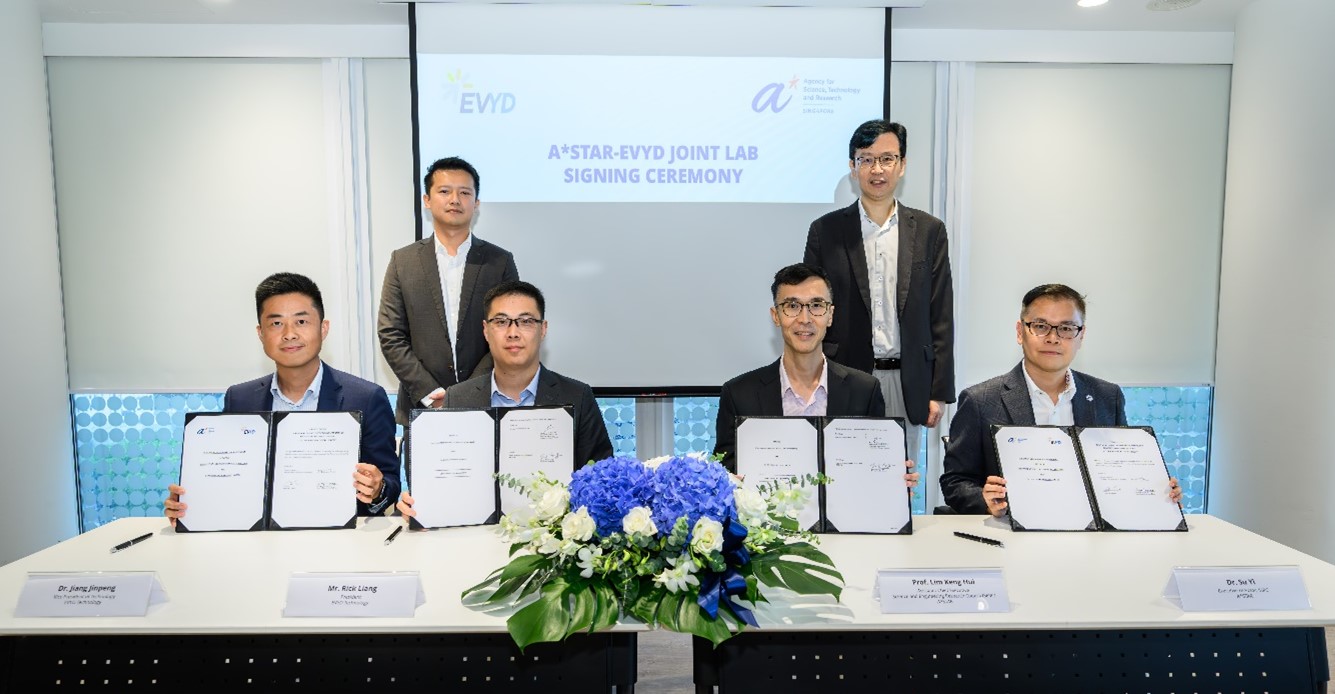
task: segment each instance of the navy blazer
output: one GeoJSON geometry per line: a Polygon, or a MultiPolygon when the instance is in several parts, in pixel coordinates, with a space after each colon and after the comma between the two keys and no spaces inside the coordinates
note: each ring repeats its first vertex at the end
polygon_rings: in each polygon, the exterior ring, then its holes
{"type": "MultiPolygon", "coordinates": [[[[563,376],[545,367],[540,367],[539,381],[534,404],[540,406],[572,405],[574,410],[575,443],[575,467],[613,457],[613,449],[602,414],[590,387],[583,383],[563,376]]],[[[470,409],[486,409],[491,407],[491,370],[448,389],[444,401],[444,407],[470,409]]]]}
{"type": "MultiPolygon", "coordinates": [[[[723,455],[722,464],[732,472],[736,472],[736,416],[783,416],[782,395],[780,391],[780,360],[733,378],[722,386],[716,423],[716,445],[713,453],[723,455]]],[[[884,416],[886,409],[879,383],[874,377],[827,359],[828,370],[827,387],[827,416],[884,416]]]]}
{"type": "MultiPolygon", "coordinates": [[[[395,451],[395,421],[385,390],[376,384],[332,368],[324,363],[317,411],[359,411],[361,415],[360,461],[375,465],[384,474],[385,490],[379,504],[375,508],[358,501],[358,515],[377,515],[398,499],[401,487],[398,456],[395,451]]],[[[223,412],[265,412],[273,410],[273,394],[271,388],[274,376],[270,374],[256,379],[229,387],[224,396],[223,412]]]]}
{"type": "MultiPolygon", "coordinates": [[[[982,487],[987,477],[1001,475],[990,428],[992,424],[1028,426],[1036,425],[1022,362],[1008,373],[970,387],[961,392],[955,415],[952,419],[940,483],[944,501],[960,514],[988,514],[987,506],[982,497],[982,487]]],[[[1125,397],[1120,387],[1115,384],[1072,370],[1076,391],[1072,404],[1074,426],[1126,426],[1125,397]]]]}
{"type": "MultiPolygon", "coordinates": [[[[907,416],[912,424],[925,424],[929,411],[928,401],[955,402],[953,315],[953,292],[945,224],[930,214],[898,203],[899,234],[895,315],[899,322],[902,389],[907,416]]],[[[858,203],[833,211],[815,220],[810,226],[803,261],[823,268],[828,275],[837,309],[824,341],[824,354],[847,366],[870,373],[873,369],[870,284],[858,203]]]]}

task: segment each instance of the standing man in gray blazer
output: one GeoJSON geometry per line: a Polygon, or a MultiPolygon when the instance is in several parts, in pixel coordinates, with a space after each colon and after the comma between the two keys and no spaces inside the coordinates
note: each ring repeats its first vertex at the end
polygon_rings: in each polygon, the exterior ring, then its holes
{"type": "Polygon", "coordinates": [[[849,170],[859,189],[859,200],[850,206],[824,215],[810,225],[803,262],[824,268],[833,288],[833,302],[839,306],[824,342],[824,353],[836,362],[872,374],[880,382],[888,416],[906,417],[910,451],[917,451],[922,426],[935,427],[947,403],[955,401],[953,346],[953,294],[945,224],[928,213],[899,204],[894,193],[905,172],[907,132],[901,124],[872,119],[856,129],[849,142],[849,170]]]}
{"type": "Polygon", "coordinates": [[[384,279],[378,323],[379,342],[385,359],[400,381],[395,419],[405,425],[411,409],[442,406],[446,389],[492,367],[481,327],[484,316],[483,296],[498,283],[519,279],[513,254],[470,233],[479,202],[480,180],[476,169],[463,159],[452,157],[435,161],[425,174],[423,204],[432,217],[433,235],[393,252],[384,279]]]}
{"type": "MultiPolygon", "coordinates": [[[[1003,515],[1007,509],[1006,489],[992,440],[990,425],[1126,426],[1125,397],[1118,385],[1069,369],[1085,337],[1085,297],[1064,284],[1045,284],[1032,289],[1023,297],[1020,318],[1016,324],[1016,342],[1022,346],[1023,360],[1009,372],[966,389],[960,394],[958,409],[952,420],[940,484],[946,503],[957,513],[1003,515]]],[[[1170,499],[1179,503],[1182,494],[1175,479],[1170,478],[1170,499]]]]}

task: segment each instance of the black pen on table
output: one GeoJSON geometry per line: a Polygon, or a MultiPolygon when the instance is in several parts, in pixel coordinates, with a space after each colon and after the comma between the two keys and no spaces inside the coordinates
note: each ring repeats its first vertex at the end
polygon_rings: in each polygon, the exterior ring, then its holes
{"type": "Polygon", "coordinates": [[[953,534],[958,537],[986,544],[1004,548],[1002,541],[962,532],[956,530],[953,534]]]}
{"type": "Polygon", "coordinates": [[[384,541],[384,545],[388,545],[394,541],[397,536],[403,529],[403,525],[397,526],[384,541]]]}
{"type": "Polygon", "coordinates": [[[128,548],[132,546],[148,539],[154,535],[154,533],[150,532],[114,546],[110,551],[112,554],[128,548]]]}

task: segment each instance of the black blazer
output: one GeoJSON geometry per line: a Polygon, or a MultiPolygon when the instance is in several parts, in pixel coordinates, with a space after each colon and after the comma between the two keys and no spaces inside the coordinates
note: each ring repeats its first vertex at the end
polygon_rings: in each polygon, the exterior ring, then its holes
{"type": "MultiPolygon", "coordinates": [[[[613,456],[613,448],[599,407],[589,385],[563,376],[544,367],[540,367],[538,388],[535,394],[535,405],[543,406],[562,405],[572,405],[574,409],[575,451],[576,466],[581,466],[589,462],[599,461],[613,456]]],[[[485,409],[491,407],[491,370],[474,377],[447,390],[444,402],[445,407],[469,409],[485,409]]]]}
{"type": "MultiPolygon", "coordinates": [[[[943,497],[951,508],[961,514],[985,514],[989,511],[982,497],[982,487],[987,477],[1001,474],[989,428],[992,424],[1030,426],[1036,423],[1022,362],[1009,372],[966,389],[960,395],[958,407],[953,418],[940,481],[943,497]]],[[[1120,387],[1115,384],[1072,370],[1076,391],[1072,404],[1073,419],[1076,426],[1126,426],[1125,397],[1120,387]]]]}
{"type": "MultiPolygon", "coordinates": [[[[902,386],[909,422],[922,425],[928,417],[928,400],[954,402],[953,317],[953,295],[946,229],[942,222],[927,213],[899,204],[899,245],[896,300],[901,342],[902,386]]],[[[859,203],[826,214],[811,223],[803,261],[823,268],[829,276],[837,310],[824,342],[825,354],[845,365],[870,373],[873,365],[868,267],[862,236],[859,203]]]]}
{"type": "Polygon", "coordinates": [[[491,359],[482,330],[486,307],[482,305],[485,294],[498,283],[519,278],[513,254],[474,235],[466,260],[460,295],[459,334],[454,341],[457,363],[453,361],[450,348],[451,337],[447,323],[433,235],[393,252],[384,279],[378,322],[378,334],[383,355],[400,382],[397,410],[398,423],[406,424],[409,411],[421,407],[420,400],[438,388],[447,388],[491,368],[491,359]]]}
{"type": "MultiPolygon", "coordinates": [[[[361,415],[360,461],[376,465],[385,477],[385,492],[376,508],[358,501],[359,516],[377,514],[398,498],[400,492],[399,461],[395,451],[395,423],[386,393],[382,387],[368,381],[334,369],[324,363],[317,411],[360,411],[361,415]]],[[[224,396],[223,412],[264,412],[273,410],[272,374],[229,387],[224,396]]]]}
{"type": "MultiPolygon", "coordinates": [[[[722,386],[716,425],[716,445],[713,453],[723,455],[722,464],[731,471],[736,471],[736,416],[783,416],[782,397],[780,390],[780,360],[733,378],[722,386]]],[[[879,383],[874,377],[827,359],[828,370],[827,389],[827,416],[885,416],[885,405],[879,383]]]]}

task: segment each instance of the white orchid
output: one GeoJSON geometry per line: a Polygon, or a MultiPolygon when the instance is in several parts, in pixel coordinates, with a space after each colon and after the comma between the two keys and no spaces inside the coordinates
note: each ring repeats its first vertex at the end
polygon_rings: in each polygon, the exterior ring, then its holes
{"type": "Polygon", "coordinates": [[[577,554],[578,560],[576,564],[581,570],[580,575],[585,578],[591,578],[594,571],[596,559],[602,556],[603,552],[600,546],[584,546],[578,550],[577,554]]]}
{"type": "Polygon", "coordinates": [[[655,583],[666,588],[670,592],[675,593],[687,590],[691,587],[699,585],[699,580],[694,574],[697,568],[694,562],[686,555],[678,557],[670,557],[666,560],[673,567],[665,569],[654,577],[655,583]]]}

